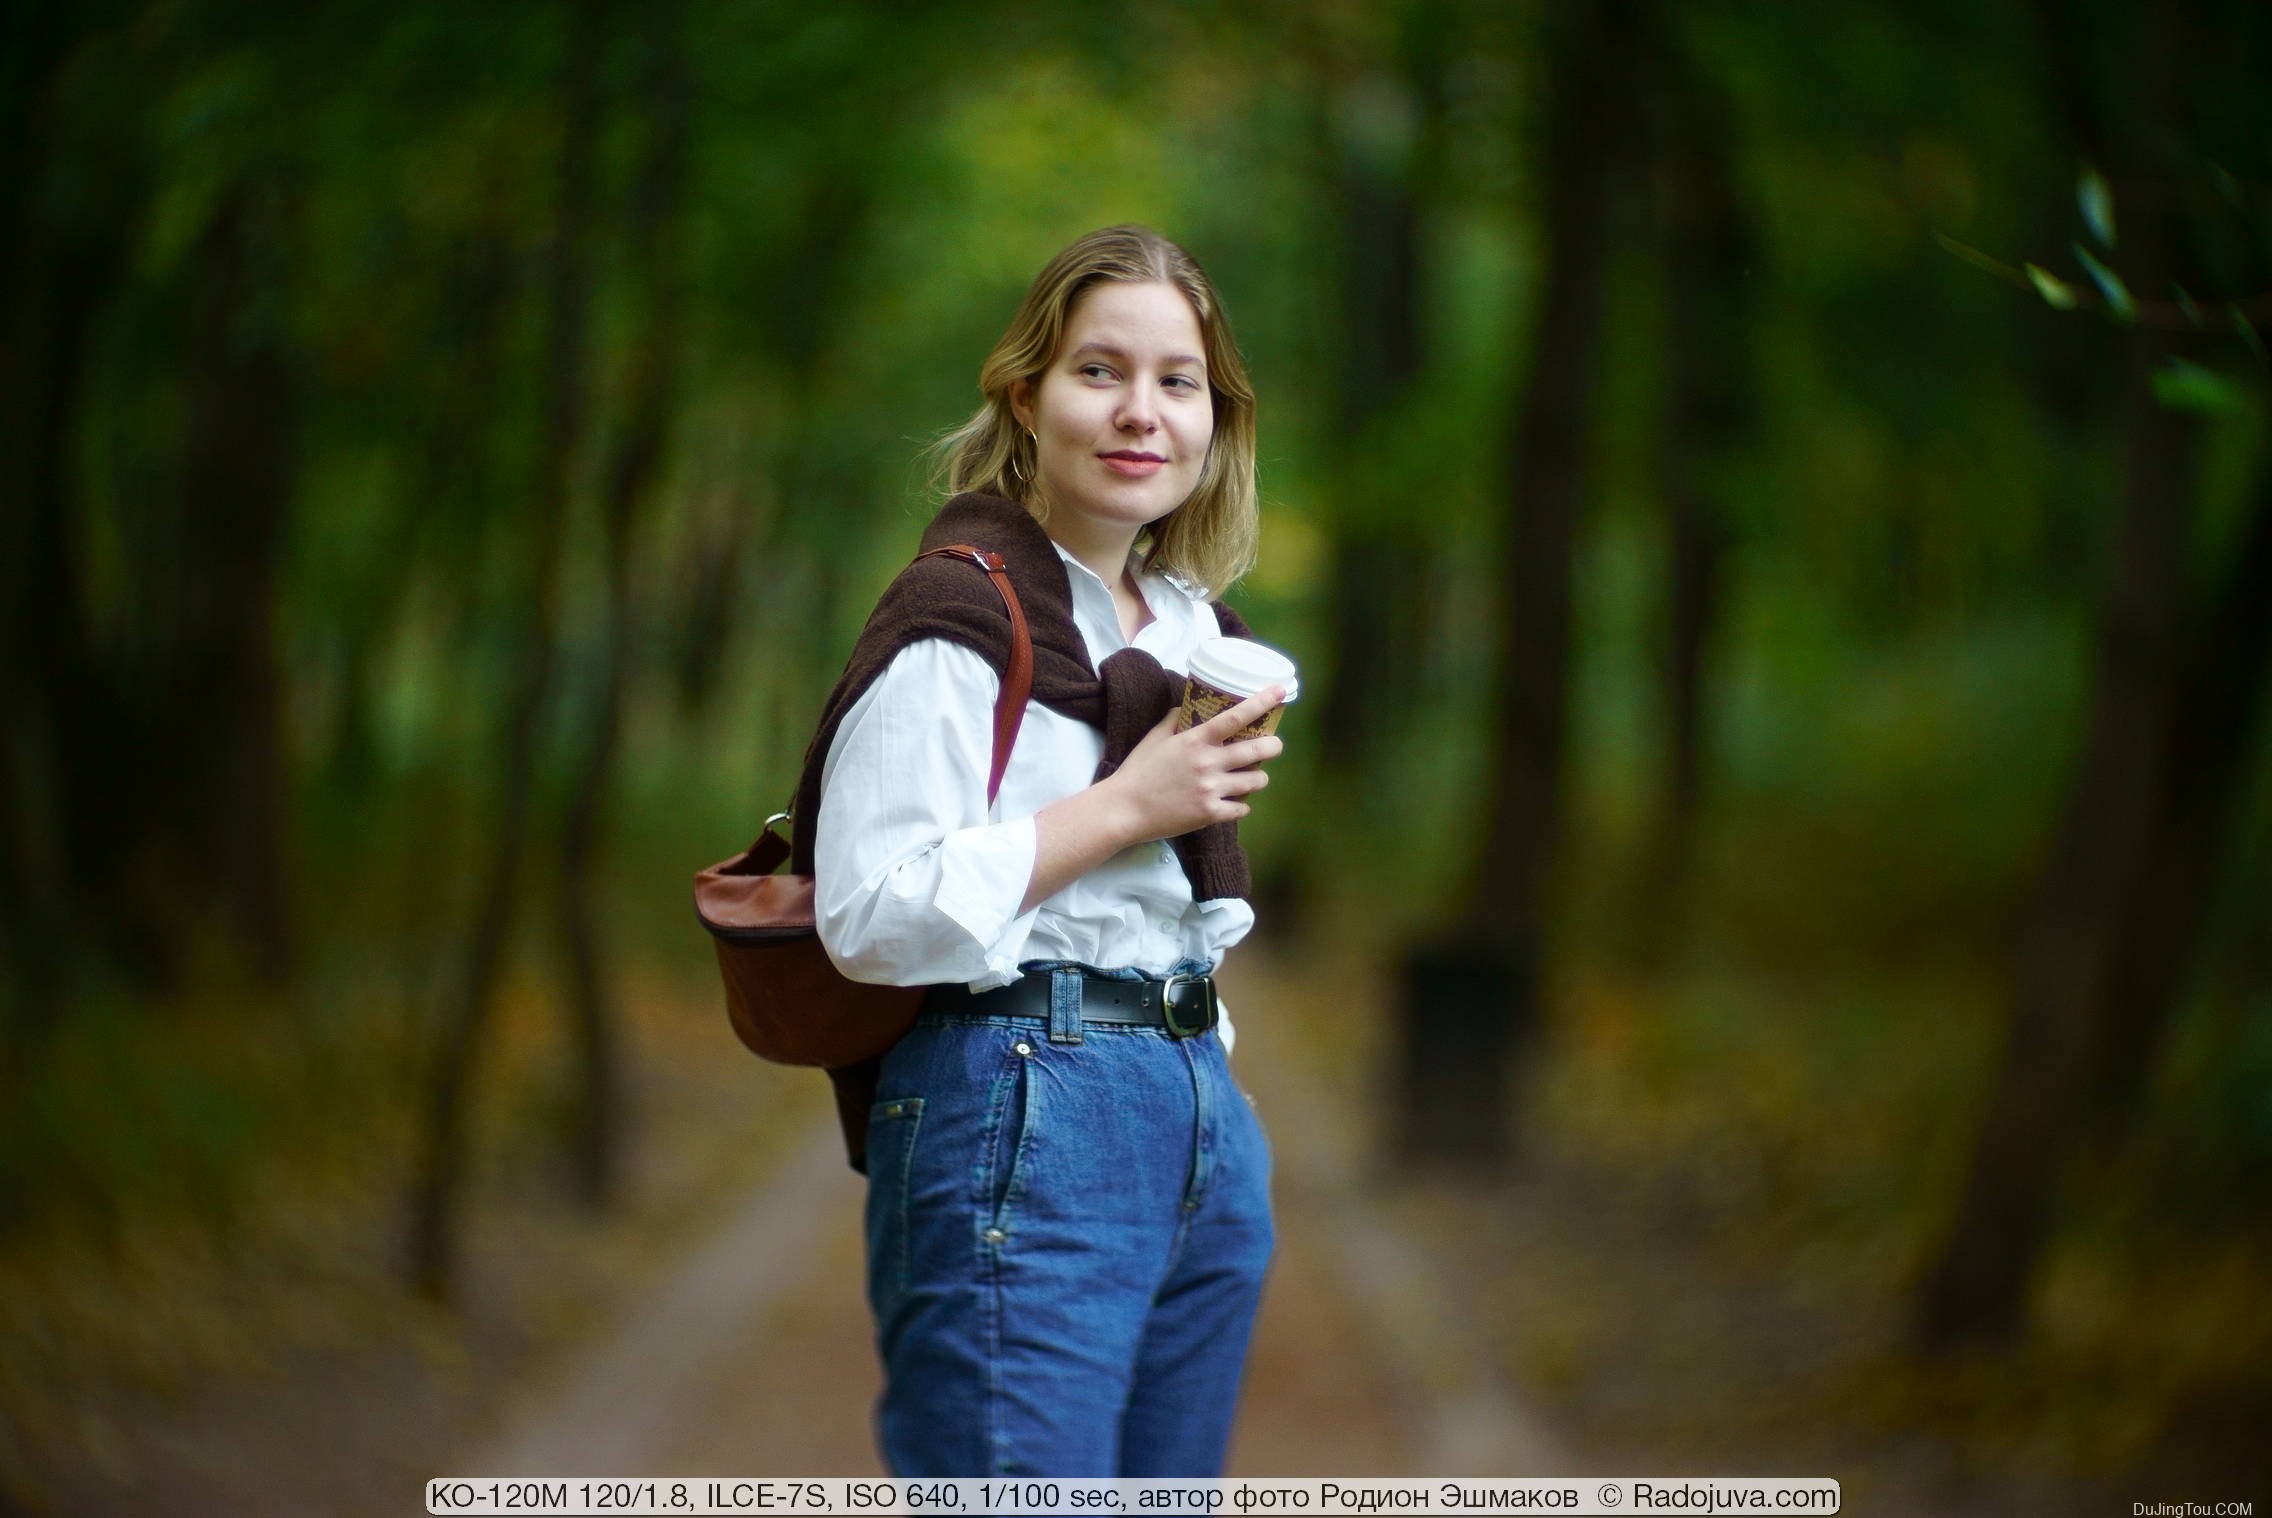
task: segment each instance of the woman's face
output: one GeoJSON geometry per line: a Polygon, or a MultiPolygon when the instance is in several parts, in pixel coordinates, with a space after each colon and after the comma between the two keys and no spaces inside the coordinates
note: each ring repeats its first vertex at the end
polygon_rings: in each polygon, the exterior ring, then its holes
{"type": "Polygon", "coordinates": [[[1188,498],[1198,483],[1212,436],[1214,411],[1199,323],[1191,305],[1177,289],[1167,283],[1103,281],[1084,291],[1071,308],[1058,353],[1036,385],[1022,380],[1011,388],[1012,411],[1037,435],[1038,470],[1051,504],[1051,522],[1067,512],[1094,528],[1126,528],[1130,534],[1169,514],[1188,498]]]}

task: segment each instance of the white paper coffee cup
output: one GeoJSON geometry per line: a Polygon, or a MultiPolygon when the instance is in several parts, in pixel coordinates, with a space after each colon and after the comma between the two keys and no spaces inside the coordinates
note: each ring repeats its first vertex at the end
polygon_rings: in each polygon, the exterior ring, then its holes
{"type": "Polygon", "coordinates": [[[1219,636],[1205,640],[1193,651],[1177,730],[1203,722],[1274,684],[1284,691],[1283,702],[1234,735],[1234,740],[1273,734],[1285,705],[1298,698],[1299,682],[1295,663],[1282,652],[1253,640],[1219,636]]]}

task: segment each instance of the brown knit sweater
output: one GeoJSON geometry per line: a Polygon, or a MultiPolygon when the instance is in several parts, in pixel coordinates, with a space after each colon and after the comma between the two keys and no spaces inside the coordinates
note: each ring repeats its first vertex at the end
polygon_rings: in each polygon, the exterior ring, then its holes
{"type": "MultiPolygon", "coordinates": [[[[921,550],[964,543],[1001,554],[1028,622],[1035,660],[1031,699],[1104,731],[1105,751],[1094,778],[1105,779],[1180,697],[1183,682],[1144,651],[1123,647],[1094,668],[1073,617],[1070,575],[1045,531],[1021,505],[975,491],[956,496],[941,509],[922,536],[921,550]]],[[[949,557],[912,561],[882,594],[825,706],[805,761],[794,804],[791,872],[811,875],[823,767],[842,719],[901,649],[926,638],[944,638],[975,651],[1000,673],[1007,668],[1012,642],[1007,613],[990,579],[975,566],[949,557]]],[[[1198,900],[1248,896],[1252,880],[1233,822],[1213,824],[1170,840],[1198,900]]],[[[864,1140],[881,1060],[830,1071],[852,1167],[865,1174],[864,1140]]],[[[1219,600],[1212,605],[1225,635],[1252,636],[1242,619],[1219,600]]]]}
{"type": "MultiPolygon", "coordinates": [[[[1068,570],[1043,529],[1021,505],[975,491],[956,496],[943,507],[922,536],[921,551],[963,542],[1001,554],[1028,621],[1035,659],[1031,699],[1105,732],[1105,752],[1094,779],[1107,778],[1181,695],[1183,681],[1142,650],[1123,647],[1094,669],[1073,616],[1068,570]]],[[[989,577],[972,564],[949,558],[918,559],[902,571],[882,595],[829,698],[805,761],[796,801],[791,871],[810,875],[822,771],[840,721],[902,648],[927,638],[943,638],[974,650],[1000,674],[1007,667],[1012,639],[1006,611],[989,577]]],[[[1252,879],[1233,822],[1211,825],[1171,840],[1198,900],[1248,896],[1252,879]]],[[[1224,634],[1252,636],[1242,618],[1218,600],[1213,605],[1224,634]]]]}

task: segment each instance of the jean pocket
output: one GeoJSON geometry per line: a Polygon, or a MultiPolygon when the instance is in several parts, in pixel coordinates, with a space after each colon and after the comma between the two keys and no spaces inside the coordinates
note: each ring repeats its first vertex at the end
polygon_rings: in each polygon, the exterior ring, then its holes
{"type": "Polygon", "coordinates": [[[871,1107],[867,1140],[869,1187],[865,1216],[868,1256],[868,1296],[879,1322],[893,1310],[906,1293],[910,1275],[909,1189],[914,1149],[925,1101],[919,1096],[883,1100],[871,1107]]]}
{"type": "Polygon", "coordinates": [[[995,1083],[988,1127],[990,1138],[984,1190],[985,1241],[993,1246],[1003,1243],[1008,1235],[1015,1206],[1025,1188],[1040,1107],[1037,1076],[1038,1038],[1022,1031],[1013,1039],[1007,1061],[995,1083]]]}

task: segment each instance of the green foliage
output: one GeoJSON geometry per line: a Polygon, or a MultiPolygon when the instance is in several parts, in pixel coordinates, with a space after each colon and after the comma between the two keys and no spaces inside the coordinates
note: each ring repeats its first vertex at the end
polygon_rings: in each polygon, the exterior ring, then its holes
{"type": "Polygon", "coordinates": [[[2074,255],[2083,266],[2105,299],[2108,311],[2116,320],[2126,324],[2136,318],[2136,303],[2120,277],[2079,243],[2071,244],[2074,255]]]}
{"type": "Polygon", "coordinates": [[[2059,310],[2073,310],[2078,303],[2076,293],[2071,286],[2038,265],[2031,262],[2023,266],[2030,281],[2047,305],[2059,310]]]}
{"type": "Polygon", "coordinates": [[[2246,397],[2240,386],[2231,378],[2186,359],[2173,357],[2152,377],[2155,397],[2164,405],[2174,409],[2209,415],[2234,415],[2246,410],[2246,397]]]}
{"type": "Polygon", "coordinates": [[[2235,306],[2231,313],[2231,323],[2233,330],[2261,366],[2272,362],[2269,358],[2261,335],[2245,311],[2235,306]]]}
{"type": "Polygon", "coordinates": [[[2085,165],[2078,177],[2077,200],[2079,210],[2091,235],[2103,249],[2111,251],[2116,247],[2116,235],[2113,196],[2105,177],[2093,166],[2085,165]]]}
{"type": "Polygon", "coordinates": [[[37,1224],[69,1226],[101,1236],[132,1214],[189,1215],[226,1230],[246,1176],[268,1160],[280,1133],[308,1118],[324,1095],[311,1088],[306,1048],[241,1014],[200,1031],[175,1021],[153,1020],[120,997],[85,1001],[50,1040],[29,1052],[18,1099],[0,1106],[0,1239],[37,1224]]]}

